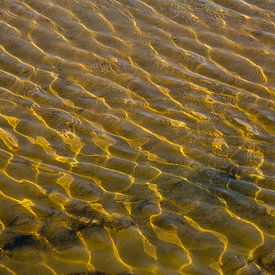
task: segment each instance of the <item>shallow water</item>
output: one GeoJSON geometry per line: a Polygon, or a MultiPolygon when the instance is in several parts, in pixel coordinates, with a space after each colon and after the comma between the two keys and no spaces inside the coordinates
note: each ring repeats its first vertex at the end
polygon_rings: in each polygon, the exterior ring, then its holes
{"type": "Polygon", "coordinates": [[[275,269],[275,213],[274,154],[275,34],[275,2],[270,0],[24,0],[0,0],[0,274],[98,274],[271,274],[275,269]]]}

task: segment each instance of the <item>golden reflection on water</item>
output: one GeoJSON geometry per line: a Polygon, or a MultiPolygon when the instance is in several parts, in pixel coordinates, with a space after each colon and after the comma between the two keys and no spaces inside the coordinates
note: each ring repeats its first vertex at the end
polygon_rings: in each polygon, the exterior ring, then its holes
{"type": "Polygon", "coordinates": [[[272,0],[20,0],[0,0],[0,219],[0,274],[96,274],[200,274],[272,274],[275,269],[275,220],[274,162],[275,4],[272,0]]]}

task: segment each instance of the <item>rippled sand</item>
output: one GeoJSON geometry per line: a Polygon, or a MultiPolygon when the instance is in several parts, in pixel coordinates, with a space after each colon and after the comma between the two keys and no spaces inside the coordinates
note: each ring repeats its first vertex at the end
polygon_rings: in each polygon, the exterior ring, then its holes
{"type": "Polygon", "coordinates": [[[275,74],[275,2],[270,0],[15,0],[0,0],[0,274],[160,274],[274,274],[275,266],[275,180],[274,114],[275,74]]]}

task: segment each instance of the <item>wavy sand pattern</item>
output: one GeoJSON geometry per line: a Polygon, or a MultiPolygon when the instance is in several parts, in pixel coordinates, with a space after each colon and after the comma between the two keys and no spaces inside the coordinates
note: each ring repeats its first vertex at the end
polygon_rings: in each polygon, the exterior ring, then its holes
{"type": "Polygon", "coordinates": [[[274,179],[275,157],[274,137],[275,51],[275,1],[269,0],[0,0],[0,274],[164,274],[272,274],[275,269],[275,183],[274,179]]]}

